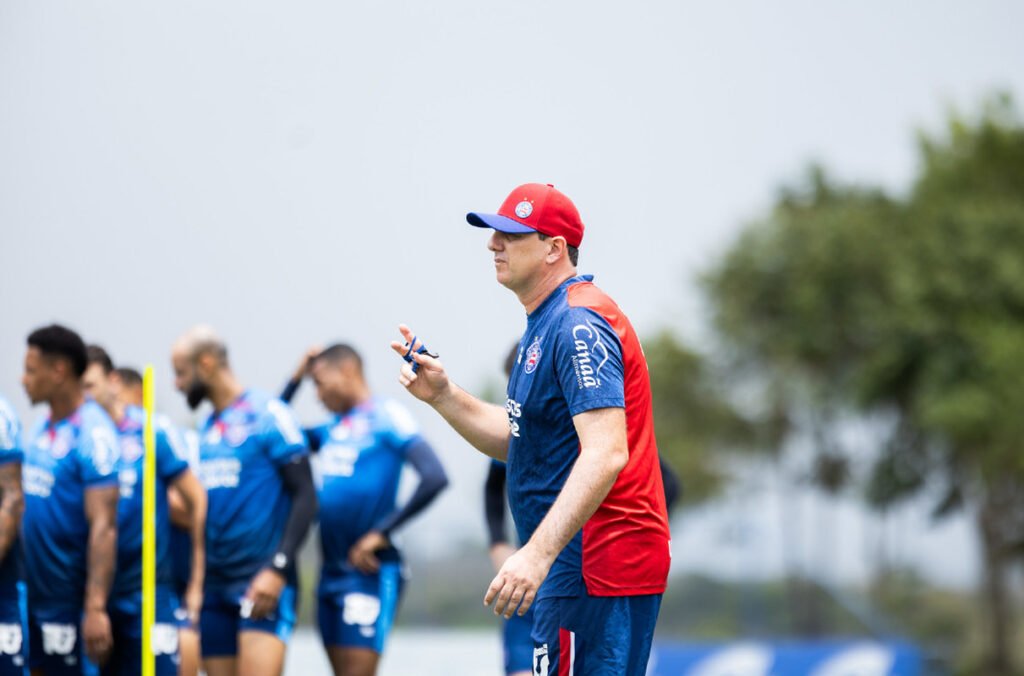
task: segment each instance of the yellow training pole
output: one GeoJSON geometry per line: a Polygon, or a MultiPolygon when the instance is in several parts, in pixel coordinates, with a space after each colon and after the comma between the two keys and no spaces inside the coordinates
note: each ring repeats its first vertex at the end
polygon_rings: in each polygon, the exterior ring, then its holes
{"type": "Polygon", "coordinates": [[[155,518],[156,504],[156,451],[154,419],[154,373],[152,365],[147,365],[144,370],[143,385],[143,396],[145,412],[143,480],[142,599],[142,659],[141,672],[142,676],[155,676],[155,657],[153,653],[152,633],[155,622],[156,608],[155,590],[156,582],[156,522],[155,518]]]}

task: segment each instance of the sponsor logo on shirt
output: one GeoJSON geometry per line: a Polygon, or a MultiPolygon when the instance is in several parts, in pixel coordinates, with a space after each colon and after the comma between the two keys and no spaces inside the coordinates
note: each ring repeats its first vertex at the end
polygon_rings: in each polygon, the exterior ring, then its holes
{"type": "Polygon", "coordinates": [[[134,489],[138,480],[138,473],[135,468],[125,468],[120,470],[119,475],[119,490],[121,498],[129,499],[133,497],[134,493],[134,489]]]}
{"type": "Polygon", "coordinates": [[[535,339],[527,349],[525,354],[526,360],[524,367],[524,371],[527,375],[533,373],[536,369],[542,354],[539,337],[535,339]]]}
{"type": "Polygon", "coordinates": [[[352,476],[354,472],[354,467],[359,456],[359,449],[349,444],[330,443],[319,452],[320,469],[323,476],[352,476]]]}
{"type": "Polygon", "coordinates": [[[128,462],[134,462],[140,458],[143,454],[143,447],[138,438],[134,436],[123,436],[121,440],[122,458],[128,462]]]}
{"type": "Polygon", "coordinates": [[[23,478],[24,490],[26,494],[33,495],[46,498],[50,496],[55,481],[54,476],[50,471],[33,465],[25,465],[23,468],[23,478]]]}
{"type": "Polygon", "coordinates": [[[590,322],[573,326],[572,333],[574,344],[573,365],[579,389],[596,388],[601,386],[600,372],[603,367],[610,357],[608,350],[602,340],[600,333],[590,322]]]}
{"type": "Polygon", "coordinates": [[[510,431],[511,435],[518,438],[521,435],[519,434],[520,426],[518,420],[522,416],[521,404],[510,398],[507,399],[505,408],[508,416],[510,431]]]}
{"type": "Polygon", "coordinates": [[[205,488],[209,489],[222,488],[234,488],[238,486],[241,468],[241,461],[236,458],[218,458],[200,462],[199,477],[205,488]]]}

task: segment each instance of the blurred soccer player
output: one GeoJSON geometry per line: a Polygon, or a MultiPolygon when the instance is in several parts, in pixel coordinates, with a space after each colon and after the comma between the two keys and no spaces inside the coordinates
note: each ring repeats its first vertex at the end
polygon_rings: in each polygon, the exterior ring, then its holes
{"type": "Polygon", "coordinates": [[[209,676],[273,676],[282,673],[287,642],[295,622],[297,578],[295,556],[318,510],[304,437],[287,405],[278,399],[243,387],[229,367],[226,345],[209,327],[194,327],[177,340],[171,352],[177,387],[193,409],[208,399],[215,409],[200,429],[200,478],[209,493],[206,541],[207,563],[205,594],[200,623],[203,666],[209,676]]]}
{"type": "Polygon", "coordinates": [[[94,667],[86,663],[85,657],[100,665],[106,662],[112,646],[111,624],[106,609],[117,558],[117,520],[119,447],[115,427],[103,408],[84,396],[81,380],[87,364],[86,347],[78,335],[65,327],[53,324],[29,334],[22,382],[32,404],[49,403],[49,414],[37,424],[27,438],[23,474],[26,507],[23,526],[23,539],[29,597],[30,660],[33,674],[89,674],[94,667]]]}
{"type": "Polygon", "coordinates": [[[511,192],[497,214],[468,214],[469,224],[494,229],[487,245],[494,257],[497,280],[515,293],[527,312],[527,325],[509,384],[505,409],[476,399],[450,381],[440,361],[428,353],[407,326],[400,327],[405,342],[392,342],[393,350],[414,363],[402,366],[400,381],[410,393],[433,406],[452,427],[481,452],[508,463],[509,500],[523,546],[507,559],[483,598],[505,617],[535,607],[533,673],[539,676],[551,674],[609,674],[639,676],[645,673],[670,561],[668,520],[654,436],[649,375],[639,341],[622,311],[585,276],[577,275],[576,264],[584,228],[573,202],[550,185],[526,184],[511,192]]]}
{"type": "MultiPolygon", "coordinates": [[[[191,623],[197,624],[202,603],[205,562],[204,539],[206,508],[206,492],[188,466],[179,434],[164,416],[154,416],[156,464],[156,623],[153,628],[153,651],[156,658],[156,675],[177,676],[179,661],[177,611],[181,602],[191,623]],[[191,517],[192,576],[183,598],[179,599],[172,586],[168,489],[172,489],[182,498],[191,517]]],[[[143,491],[141,481],[143,475],[145,411],[140,407],[123,403],[119,396],[124,394],[121,379],[115,376],[112,361],[104,348],[90,344],[87,348],[88,366],[82,379],[86,392],[108,412],[117,427],[121,451],[121,462],[119,471],[120,497],[118,511],[118,557],[116,574],[108,606],[113,636],[113,648],[110,659],[101,671],[105,674],[127,676],[139,673],[141,662],[142,622],[142,585],[143,491]]]]}
{"type": "Polygon", "coordinates": [[[18,539],[24,507],[21,476],[23,456],[20,424],[13,409],[7,400],[0,396],[0,647],[0,676],[24,676],[28,652],[26,638],[23,634],[23,619],[27,611],[20,548],[18,539]]]}
{"type": "Polygon", "coordinates": [[[315,383],[319,399],[333,415],[324,425],[305,430],[312,450],[317,451],[322,484],[319,492],[322,571],[319,586],[318,620],[322,639],[336,676],[373,676],[393,621],[402,588],[400,553],[392,542],[392,534],[429,505],[448,484],[444,469],[430,445],[419,435],[416,423],[398,402],[373,396],[364,376],[360,355],[351,347],[338,343],[318,353],[310,349],[281,397],[290,400],[307,370],[315,383]],[[419,474],[419,485],[403,507],[395,506],[402,469],[406,462],[419,474]]]}
{"type": "Polygon", "coordinates": [[[111,384],[118,399],[126,405],[143,407],[143,382],[141,373],[136,369],[128,367],[117,367],[110,375],[111,384]]]}

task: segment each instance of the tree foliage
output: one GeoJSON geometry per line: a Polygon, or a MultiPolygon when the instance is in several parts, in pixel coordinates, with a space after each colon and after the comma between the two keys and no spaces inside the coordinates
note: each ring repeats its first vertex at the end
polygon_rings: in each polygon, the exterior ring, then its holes
{"type": "Polygon", "coordinates": [[[995,98],[973,120],[953,115],[944,134],[919,136],[920,170],[911,190],[896,196],[876,187],[841,184],[815,166],[802,185],[782,191],[770,215],[750,225],[706,279],[719,333],[750,368],[797,385],[798,404],[828,422],[840,411],[892,420],[886,444],[869,455],[863,495],[875,506],[887,507],[928,490],[939,517],[965,505],[976,513],[985,551],[993,625],[992,671],[1009,670],[1006,646],[1008,608],[997,608],[997,586],[1005,587],[1005,556],[1014,543],[1024,539],[1024,303],[1024,126],[1007,98],[995,98]]]}

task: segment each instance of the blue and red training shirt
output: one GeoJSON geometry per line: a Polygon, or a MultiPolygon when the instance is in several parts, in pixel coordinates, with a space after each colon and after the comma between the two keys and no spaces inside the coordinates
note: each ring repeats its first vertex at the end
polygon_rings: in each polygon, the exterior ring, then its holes
{"type": "Polygon", "coordinates": [[[506,407],[511,433],[508,457],[509,501],[521,541],[528,541],[559,495],[580,453],[580,442],[572,417],[590,410],[613,407],[625,409],[629,460],[599,508],[557,557],[539,591],[538,598],[561,596],[626,596],[664,593],[670,561],[668,520],[655,440],[649,376],[645,356],[631,324],[616,304],[585,275],[567,279],[528,316],[528,321],[508,386],[506,407]]]}

